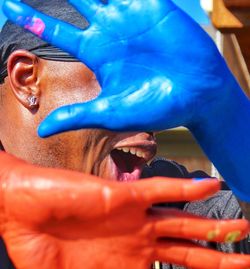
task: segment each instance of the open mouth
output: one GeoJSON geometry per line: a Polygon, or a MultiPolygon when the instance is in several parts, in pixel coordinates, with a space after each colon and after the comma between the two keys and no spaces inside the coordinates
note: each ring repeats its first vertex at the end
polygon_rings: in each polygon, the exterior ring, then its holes
{"type": "Polygon", "coordinates": [[[116,177],[118,181],[134,181],[139,179],[144,166],[145,166],[147,162],[151,160],[155,154],[156,150],[156,145],[151,145],[153,146],[142,147],[144,146],[136,147],[124,147],[113,149],[111,152],[111,157],[115,167],[116,172],[115,170],[116,177]]]}

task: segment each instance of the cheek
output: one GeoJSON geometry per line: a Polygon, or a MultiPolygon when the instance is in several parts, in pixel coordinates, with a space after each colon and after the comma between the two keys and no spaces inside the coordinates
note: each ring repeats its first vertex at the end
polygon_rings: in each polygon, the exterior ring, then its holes
{"type": "Polygon", "coordinates": [[[99,95],[100,91],[100,87],[93,72],[89,70],[86,66],[80,63],[57,63],[52,62],[46,63],[47,68],[43,68],[44,72],[43,78],[40,82],[41,88],[41,107],[44,107],[49,112],[54,109],[64,105],[69,105],[69,104],[86,102],[91,100],[95,98],[99,95]]]}
{"type": "MultiPolygon", "coordinates": [[[[78,69],[81,71],[73,73],[75,74],[75,82],[74,80],[70,80],[71,86],[72,88],[75,92],[77,96],[77,102],[86,102],[95,99],[99,94],[101,90],[100,86],[95,76],[91,71],[86,68],[82,68],[84,69],[78,69]]],[[[72,94],[72,89],[71,92],[72,94]]]]}
{"type": "Polygon", "coordinates": [[[84,131],[77,132],[71,132],[58,135],[54,137],[48,138],[47,141],[42,141],[43,145],[44,145],[44,149],[41,154],[43,164],[49,166],[68,169],[78,171],[82,171],[83,155],[83,150],[85,141],[83,140],[84,135],[84,131]]]}
{"type": "Polygon", "coordinates": [[[82,102],[86,102],[94,99],[100,94],[101,90],[101,89],[98,83],[94,78],[87,83],[85,85],[84,89],[80,91],[81,101],[82,102]]]}
{"type": "Polygon", "coordinates": [[[57,136],[57,139],[52,141],[47,151],[50,151],[50,154],[61,168],[64,168],[89,174],[92,173],[93,168],[95,164],[100,162],[102,158],[101,156],[103,148],[105,142],[101,131],[91,130],[79,130],[81,131],[76,131],[62,134],[57,136]]]}
{"type": "MultiPolygon", "coordinates": [[[[40,113],[40,117],[43,118],[49,114],[52,111],[59,107],[76,103],[84,103],[91,100],[95,99],[99,94],[100,92],[100,88],[97,82],[93,81],[86,85],[80,88],[81,87],[72,87],[65,89],[67,88],[62,87],[46,93],[46,95],[41,96],[39,111],[40,113]]],[[[60,85],[57,86],[60,87],[60,85]]]]}

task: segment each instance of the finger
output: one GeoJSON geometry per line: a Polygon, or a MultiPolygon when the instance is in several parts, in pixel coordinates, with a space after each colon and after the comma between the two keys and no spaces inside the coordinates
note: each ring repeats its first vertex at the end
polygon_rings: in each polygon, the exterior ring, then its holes
{"type": "Polygon", "coordinates": [[[134,191],[138,193],[143,196],[144,203],[149,206],[156,203],[170,202],[191,201],[197,200],[204,199],[208,197],[217,192],[220,188],[220,182],[216,179],[205,179],[201,181],[187,179],[156,177],[152,179],[145,179],[145,180],[132,183],[133,185],[134,191]]]}
{"type": "MultiPolygon", "coordinates": [[[[72,130],[77,130],[85,128],[93,128],[108,129],[114,131],[154,131],[158,128],[151,128],[150,119],[146,120],[151,116],[145,118],[141,121],[137,120],[141,118],[140,111],[138,115],[136,110],[132,107],[130,107],[129,100],[123,98],[123,94],[111,97],[101,97],[89,102],[76,104],[60,107],[47,116],[44,121],[40,125],[38,131],[39,136],[44,138],[60,133],[72,130]]],[[[131,99],[130,102],[134,102],[131,99]]],[[[139,107],[141,104],[138,104],[139,107]]]]}
{"type": "Polygon", "coordinates": [[[104,5],[98,0],[69,0],[68,2],[76,8],[90,23],[92,20],[93,16],[95,16],[99,9],[103,7],[104,5]]]}
{"type": "Polygon", "coordinates": [[[150,92],[146,82],[145,85],[131,94],[131,89],[121,89],[116,88],[102,89],[102,92],[98,98],[90,102],[61,107],[52,112],[40,125],[38,132],[40,137],[47,137],[55,134],[72,130],[77,130],[85,128],[95,128],[108,129],[112,131],[155,131],[174,127],[179,125],[174,120],[173,116],[167,117],[165,122],[162,117],[162,114],[151,105],[154,99],[156,104],[159,100],[155,100],[156,96],[155,97],[156,86],[152,84],[150,92]],[[147,111],[147,116],[145,116],[145,107],[147,111]]]}
{"type": "Polygon", "coordinates": [[[169,241],[164,241],[157,246],[156,259],[167,263],[171,263],[184,266],[188,268],[197,269],[246,269],[250,268],[250,255],[232,254],[227,254],[212,250],[203,248],[196,245],[188,242],[169,241]]]}
{"type": "Polygon", "coordinates": [[[248,235],[249,229],[249,222],[246,220],[218,220],[208,219],[196,216],[192,214],[182,212],[178,210],[172,209],[165,209],[164,215],[161,211],[162,217],[155,218],[152,223],[154,232],[157,237],[166,237],[186,239],[191,240],[193,239],[209,241],[227,243],[231,243],[242,240],[248,235]]]}
{"type": "MultiPolygon", "coordinates": [[[[137,199],[140,204],[146,206],[153,201],[169,199],[168,194],[173,186],[178,185],[178,180],[155,179],[131,184],[122,185],[116,182],[108,182],[93,176],[75,172],[56,169],[44,168],[30,165],[15,158],[5,153],[0,153],[0,181],[4,180],[5,187],[2,190],[4,194],[4,205],[9,215],[15,216],[15,219],[18,219],[35,224],[46,222],[51,219],[65,219],[71,215],[80,220],[94,218],[106,215],[114,209],[118,208],[131,202],[136,203],[137,199]],[[95,205],[95,210],[89,210],[94,203],[95,205]],[[165,194],[158,189],[165,188],[165,194]],[[116,200],[116,193],[121,195],[116,200]],[[151,188],[153,195],[148,194],[151,188]],[[18,208],[12,205],[18,205],[18,208]],[[154,186],[161,186],[159,188],[154,186]]],[[[188,192],[196,192],[199,194],[191,195],[191,198],[203,197],[219,188],[219,183],[215,180],[207,181],[203,184],[196,182],[193,183],[196,188],[189,187],[183,188],[188,192]]],[[[180,180],[185,185],[189,182],[185,180],[180,180]]],[[[189,194],[183,196],[187,201],[189,194]]],[[[188,184],[192,184],[191,180],[188,184]]]]}
{"type": "Polygon", "coordinates": [[[98,99],[98,98],[93,101],[81,104],[77,104],[66,106],[61,107],[50,114],[47,117],[39,126],[38,133],[40,137],[47,137],[56,134],[72,130],[76,130],[84,128],[102,128],[107,121],[112,121],[112,117],[109,113],[109,103],[107,99],[98,99]]]}
{"type": "Polygon", "coordinates": [[[84,35],[82,30],[69,24],[53,18],[46,15],[38,11],[23,3],[12,0],[6,0],[3,5],[3,10],[6,15],[12,22],[17,24],[36,35],[40,38],[48,42],[77,57],[77,52],[79,51],[80,41],[83,35],[84,35]]]}
{"type": "Polygon", "coordinates": [[[95,128],[108,129],[114,131],[152,131],[161,130],[164,122],[158,116],[158,112],[156,113],[152,106],[148,107],[147,104],[152,103],[152,100],[155,100],[154,91],[159,87],[159,81],[156,82],[152,81],[149,87],[147,83],[143,84],[138,91],[134,88],[135,92],[131,94],[131,88],[120,88],[116,87],[104,88],[98,98],[89,102],[61,107],[52,112],[40,125],[38,131],[39,136],[46,137],[59,133],[72,130],[77,130],[85,128],[95,128]],[[154,123],[152,127],[152,118],[156,118],[159,120],[155,120],[160,123],[154,123]],[[145,116],[145,103],[147,108],[147,117],[143,117],[145,116]],[[141,107],[144,108],[142,111],[141,107]]]}

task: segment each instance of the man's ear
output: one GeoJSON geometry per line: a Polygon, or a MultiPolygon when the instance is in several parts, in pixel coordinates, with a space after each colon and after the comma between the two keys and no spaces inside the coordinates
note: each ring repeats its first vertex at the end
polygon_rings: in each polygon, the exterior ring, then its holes
{"type": "Polygon", "coordinates": [[[39,107],[39,102],[40,90],[39,85],[38,70],[39,60],[37,56],[25,50],[16,50],[9,56],[8,61],[8,75],[10,84],[13,92],[17,99],[22,105],[28,109],[32,110],[39,107]]]}

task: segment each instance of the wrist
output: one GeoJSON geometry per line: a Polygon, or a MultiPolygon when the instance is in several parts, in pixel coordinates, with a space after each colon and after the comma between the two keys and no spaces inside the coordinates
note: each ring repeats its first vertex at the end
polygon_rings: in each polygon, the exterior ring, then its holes
{"type": "Polygon", "coordinates": [[[243,201],[250,201],[250,181],[248,180],[250,173],[248,168],[250,163],[250,144],[249,140],[250,136],[250,102],[236,81],[234,81],[225,88],[224,95],[214,102],[209,103],[207,107],[207,113],[198,121],[189,128],[192,133],[206,154],[213,163],[224,178],[236,196],[237,196],[243,201]]]}
{"type": "Polygon", "coordinates": [[[237,130],[235,128],[239,127],[240,131],[250,119],[250,105],[249,101],[247,97],[242,90],[235,78],[231,74],[230,79],[225,80],[220,83],[220,87],[210,90],[218,93],[213,95],[212,93],[213,97],[207,98],[203,105],[199,107],[200,113],[197,110],[198,117],[192,123],[188,128],[195,136],[201,137],[211,136],[210,138],[211,140],[214,135],[214,139],[224,141],[233,130],[237,130]]]}

